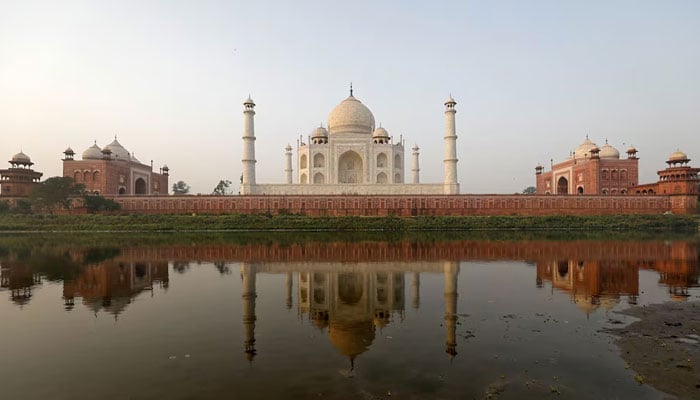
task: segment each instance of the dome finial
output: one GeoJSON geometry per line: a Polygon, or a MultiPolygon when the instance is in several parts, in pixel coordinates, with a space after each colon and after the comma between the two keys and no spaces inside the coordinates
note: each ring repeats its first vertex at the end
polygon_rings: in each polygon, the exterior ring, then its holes
{"type": "Polygon", "coordinates": [[[353,89],[352,82],[350,82],[350,96],[353,97],[353,89]]]}

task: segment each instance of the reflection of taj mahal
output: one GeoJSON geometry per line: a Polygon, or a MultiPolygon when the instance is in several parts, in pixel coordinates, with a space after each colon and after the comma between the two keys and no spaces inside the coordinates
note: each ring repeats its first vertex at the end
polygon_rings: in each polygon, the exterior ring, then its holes
{"type": "Polygon", "coordinates": [[[285,184],[257,184],[255,174],[255,134],[254,127],[255,103],[249,97],[244,103],[244,125],[241,188],[241,194],[458,194],[455,117],[455,100],[450,97],[445,101],[446,125],[444,139],[445,145],[444,182],[436,184],[420,184],[419,149],[417,145],[412,148],[411,175],[409,180],[405,175],[405,143],[402,137],[396,141],[383,126],[376,127],[373,113],[354,96],[351,87],[350,95],[332,110],[328,118],[327,128],[320,126],[315,128],[307,140],[301,139],[297,142],[296,184],[292,159],[292,148],[289,144],[285,149],[285,184]]]}
{"type": "MultiPolygon", "coordinates": [[[[315,327],[328,333],[328,338],[339,353],[348,358],[353,366],[355,358],[369,349],[375,338],[376,329],[383,329],[397,317],[403,321],[405,307],[406,269],[395,269],[396,265],[380,264],[358,270],[335,269],[331,266],[321,267],[317,264],[285,265],[286,277],[287,309],[293,306],[294,279],[292,270],[297,270],[297,304],[300,314],[307,317],[315,327]]],[[[444,324],[446,332],[445,351],[451,359],[456,356],[457,298],[457,283],[460,264],[454,260],[420,265],[418,270],[411,272],[411,303],[413,308],[420,308],[420,271],[440,272],[445,274],[445,303],[444,324]]],[[[255,325],[256,273],[271,272],[265,264],[243,263],[241,267],[245,353],[250,362],[257,353],[255,346],[255,325]]]]}

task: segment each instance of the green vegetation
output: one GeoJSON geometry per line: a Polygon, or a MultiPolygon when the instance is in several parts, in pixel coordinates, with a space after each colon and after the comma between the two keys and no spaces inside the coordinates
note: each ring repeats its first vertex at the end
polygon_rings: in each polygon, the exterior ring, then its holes
{"type": "Polygon", "coordinates": [[[183,181],[179,181],[175,183],[174,183],[172,187],[173,194],[177,195],[181,195],[188,194],[190,190],[190,186],[185,182],[183,181]]]}
{"type": "Polygon", "coordinates": [[[0,231],[142,231],[146,232],[223,231],[336,231],[346,232],[357,231],[479,231],[483,230],[538,231],[592,231],[663,232],[694,233],[698,231],[698,216],[666,215],[573,216],[483,216],[405,217],[390,216],[382,217],[313,217],[294,215],[279,215],[275,216],[255,214],[199,215],[29,215],[4,214],[0,216],[0,231]]]}
{"type": "Polygon", "coordinates": [[[77,184],[71,177],[51,177],[44,181],[35,188],[34,188],[30,197],[30,201],[33,209],[40,212],[45,212],[52,213],[59,210],[69,210],[72,205],[72,198],[83,194],[85,187],[81,184],[77,184]]]}

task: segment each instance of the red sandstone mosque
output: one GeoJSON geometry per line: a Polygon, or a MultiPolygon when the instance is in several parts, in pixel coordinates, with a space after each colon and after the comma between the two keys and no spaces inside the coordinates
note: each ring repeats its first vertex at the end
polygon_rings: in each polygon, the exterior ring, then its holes
{"type": "Polygon", "coordinates": [[[550,171],[545,172],[542,165],[536,166],[536,193],[546,195],[554,194],[563,195],[629,195],[680,194],[698,194],[699,169],[688,166],[690,160],[684,152],[676,151],[669,156],[667,169],[658,171],[659,181],[647,184],[638,184],[638,164],[637,149],[631,146],[626,150],[627,158],[621,160],[619,151],[607,142],[600,148],[586,136],[585,141],[572,152],[568,159],[556,164],[552,164],[550,171]]]}

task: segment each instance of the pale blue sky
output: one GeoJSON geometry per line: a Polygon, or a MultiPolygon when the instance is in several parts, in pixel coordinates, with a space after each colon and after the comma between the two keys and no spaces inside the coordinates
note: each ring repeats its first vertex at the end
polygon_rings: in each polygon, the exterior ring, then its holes
{"type": "Polygon", "coordinates": [[[256,102],[258,182],[283,182],[284,145],[310,133],[347,94],[350,80],[357,96],[395,138],[403,134],[409,148],[416,142],[421,148],[422,182],[442,181],[444,115],[442,102],[451,93],[457,101],[458,171],[463,193],[512,193],[534,184],[534,166],[564,159],[588,134],[601,146],[606,138],[622,152],[631,143],[640,150],[640,182],[652,181],[670,153],[679,148],[700,166],[700,1],[602,1],[518,1],[408,2],[356,1],[337,4],[326,1],[44,1],[0,1],[0,160],[24,149],[47,177],[61,174],[60,153],[69,145],[79,154],[95,140],[103,147],[117,134],[120,142],[142,160],[171,166],[171,180],[186,180],[195,192],[210,193],[220,178],[237,182],[241,169],[242,101],[250,94],[256,102]]]}

